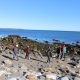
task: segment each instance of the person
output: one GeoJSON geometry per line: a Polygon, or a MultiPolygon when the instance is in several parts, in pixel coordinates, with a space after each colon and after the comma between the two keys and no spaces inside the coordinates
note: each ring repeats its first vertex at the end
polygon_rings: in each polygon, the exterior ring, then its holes
{"type": "Polygon", "coordinates": [[[64,60],[67,53],[67,49],[65,45],[63,47],[63,56],[64,60]]]}
{"type": "Polygon", "coordinates": [[[62,59],[63,49],[63,45],[61,45],[60,48],[59,59],[62,59]]]}
{"type": "Polygon", "coordinates": [[[49,47],[47,51],[47,62],[50,63],[51,62],[52,52],[51,53],[51,48],[49,47]]]}
{"type": "Polygon", "coordinates": [[[60,46],[58,46],[56,51],[57,53],[56,59],[57,58],[58,59],[59,58],[60,50],[60,46]]]}
{"type": "Polygon", "coordinates": [[[19,45],[14,46],[13,50],[14,54],[13,55],[13,59],[18,60],[18,55],[19,51],[18,46],[19,45]]]}
{"type": "Polygon", "coordinates": [[[30,55],[29,57],[30,51],[30,47],[28,45],[24,50],[25,54],[26,52],[25,59],[30,59],[30,55]]]}

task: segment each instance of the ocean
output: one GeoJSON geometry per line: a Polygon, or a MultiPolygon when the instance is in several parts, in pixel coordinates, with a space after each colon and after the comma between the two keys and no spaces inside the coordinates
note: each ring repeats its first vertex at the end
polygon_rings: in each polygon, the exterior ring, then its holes
{"type": "Polygon", "coordinates": [[[31,30],[17,29],[0,29],[0,37],[5,37],[9,35],[18,35],[22,37],[26,37],[30,39],[36,40],[40,42],[46,42],[44,41],[53,42],[54,38],[56,40],[60,40],[61,42],[70,43],[74,43],[78,41],[80,41],[80,32],[76,32],[72,31],[74,32],[70,31],[57,31],[43,30],[31,30]]]}

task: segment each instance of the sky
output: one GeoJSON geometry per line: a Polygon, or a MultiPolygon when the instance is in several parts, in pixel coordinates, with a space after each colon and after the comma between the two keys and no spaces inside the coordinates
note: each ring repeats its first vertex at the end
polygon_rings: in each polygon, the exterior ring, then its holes
{"type": "Polygon", "coordinates": [[[80,0],[0,0],[0,28],[10,28],[25,29],[42,30],[56,30],[73,31],[80,31],[80,0]]]}

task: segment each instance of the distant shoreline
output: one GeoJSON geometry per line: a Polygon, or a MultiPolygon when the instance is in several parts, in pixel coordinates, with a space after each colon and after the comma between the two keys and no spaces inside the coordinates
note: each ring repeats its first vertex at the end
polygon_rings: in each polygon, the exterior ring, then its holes
{"type": "Polygon", "coordinates": [[[11,29],[16,30],[27,30],[40,31],[53,31],[66,32],[80,32],[80,31],[72,31],[68,30],[70,31],[66,30],[48,30],[44,29],[46,30],[41,29],[41,30],[36,29],[32,29],[20,28],[0,28],[1,29],[6,29],[13,30],[11,29]]]}

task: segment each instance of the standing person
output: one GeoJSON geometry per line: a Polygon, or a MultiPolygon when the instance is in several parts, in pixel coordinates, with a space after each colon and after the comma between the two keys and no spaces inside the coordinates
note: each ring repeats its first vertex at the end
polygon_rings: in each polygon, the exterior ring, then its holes
{"type": "Polygon", "coordinates": [[[14,51],[13,58],[13,59],[18,60],[18,55],[19,51],[18,46],[19,45],[14,46],[13,53],[14,51]]]}
{"type": "Polygon", "coordinates": [[[60,50],[60,46],[58,46],[56,51],[57,53],[56,59],[57,58],[58,59],[59,58],[60,50]]]}
{"type": "Polygon", "coordinates": [[[25,59],[30,59],[29,55],[30,53],[30,47],[28,45],[24,50],[26,54],[25,57],[25,59]]]}
{"type": "Polygon", "coordinates": [[[47,62],[50,63],[51,61],[52,53],[51,52],[51,48],[49,47],[47,51],[47,59],[48,57],[47,62]]]}
{"type": "Polygon", "coordinates": [[[67,49],[65,45],[63,47],[63,56],[64,60],[67,53],[67,49]]]}
{"type": "Polygon", "coordinates": [[[62,59],[63,51],[63,45],[61,45],[60,48],[59,59],[62,59]]]}

